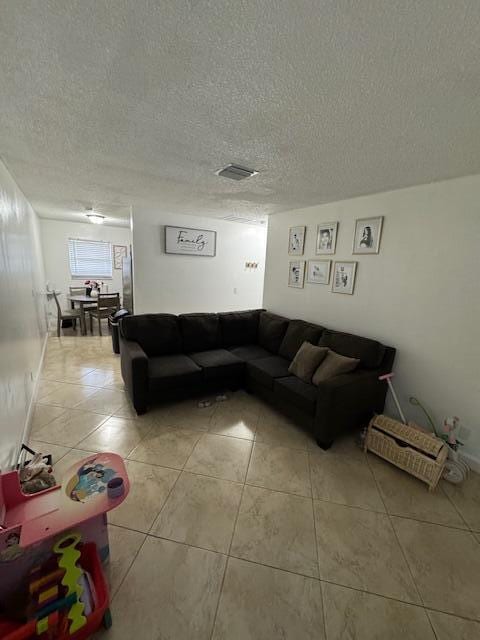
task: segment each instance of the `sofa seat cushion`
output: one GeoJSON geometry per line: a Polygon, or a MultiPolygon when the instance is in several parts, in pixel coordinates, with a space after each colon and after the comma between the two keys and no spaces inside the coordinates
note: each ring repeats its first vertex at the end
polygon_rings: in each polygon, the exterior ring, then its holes
{"type": "Polygon", "coordinates": [[[289,323],[289,319],[267,312],[260,313],[258,332],[258,344],[272,353],[277,354],[287,329],[289,323]]]}
{"type": "Polygon", "coordinates": [[[169,389],[176,388],[201,380],[202,370],[192,359],[182,354],[150,357],[148,361],[149,373],[149,382],[152,387],[158,389],[169,389]]]}
{"type": "Polygon", "coordinates": [[[301,320],[291,320],[289,324],[279,349],[279,355],[290,360],[294,359],[298,351],[304,342],[308,342],[315,345],[319,339],[324,328],[301,320]]]}
{"type": "Polygon", "coordinates": [[[288,370],[290,363],[289,361],[279,356],[270,356],[270,357],[252,361],[247,363],[247,371],[249,376],[257,382],[270,389],[273,389],[273,384],[275,379],[291,375],[288,370]]]}
{"type": "Polygon", "coordinates": [[[192,353],[188,355],[197,365],[203,369],[204,376],[209,379],[216,378],[225,377],[229,378],[243,374],[245,364],[242,360],[229,351],[222,349],[215,349],[199,352],[192,353]]]}
{"type": "Polygon", "coordinates": [[[318,390],[314,385],[305,382],[294,376],[276,379],[274,383],[274,390],[281,398],[283,403],[290,403],[303,412],[311,416],[315,415],[318,390]]]}
{"type": "Polygon", "coordinates": [[[232,348],[228,350],[237,357],[241,359],[242,361],[247,362],[264,358],[270,357],[272,354],[261,346],[253,344],[246,345],[232,348]]]}

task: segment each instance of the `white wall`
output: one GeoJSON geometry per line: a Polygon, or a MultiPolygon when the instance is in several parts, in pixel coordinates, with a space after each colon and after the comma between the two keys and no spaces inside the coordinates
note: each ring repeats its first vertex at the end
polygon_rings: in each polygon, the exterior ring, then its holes
{"type": "MultiPolygon", "coordinates": [[[[68,309],[68,303],[65,297],[69,292],[69,286],[82,286],[85,279],[71,279],[68,257],[68,239],[71,238],[108,241],[112,244],[127,246],[127,252],[131,243],[131,233],[129,228],[125,227],[102,225],[95,225],[88,222],[84,223],[47,219],[41,219],[40,222],[46,279],[52,289],[59,290],[65,295],[61,297],[61,304],[68,309]]],[[[102,279],[110,292],[122,292],[122,269],[113,269],[112,279],[102,279]]],[[[52,303],[49,309],[50,314],[56,315],[56,311],[52,303]]]]}
{"type": "Polygon", "coordinates": [[[266,308],[292,318],[301,318],[334,328],[376,338],[398,349],[395,368],[397,375],[395,383],[400,393],[401,403],[409,416],[423,422],[421,416],[408,402],[409,395],[415,395],[431,409],[437,424],[447,416],[458,415],[471,431],[465,450],[480,458],[480,176],[474,176],[292,211],[271,216],[269,221],[264,300],[266,308]],[[339,220],[337,249],[334,260],[358,260],[357,278],[354,296],[333,294],[328,286],[307,284],[304,289],[288,288],[287,283],[288,257],[287,251],[288,227],[294,225],[307,225],[305,260],[315,258],[315,240],[317,223],[339,220]],[[380,255],[351,256],[355,218],[385,215],[380,255]]]}
{"type": "Polygon", "coordinates": [[[134,293],[135,313],[158,312],[176,313],[225,311],[260,307],[262,303],[265,256],[266,231],[264,227],[235,223],[209,218],[171,214],[160,214],[155,210],[134,208],[133,217],[134,293]],[[164,254],[164,225],[173,225],[217,231],[217,256],[205,257],[164,254]],[[245,269],[245,262],[258,262],[258,269],[245,269]]]}
{"type": "Polygon", "coordinates": [[[46,329],[44,297],[41,293],[44,288],[44,276],[37,216],[17,186],[4,165],[0,162],[0,297],[1,303],[0,328],[0,469],[4,471],[16,463],[17,455],[27,424],[46,335],[46,329]]]}

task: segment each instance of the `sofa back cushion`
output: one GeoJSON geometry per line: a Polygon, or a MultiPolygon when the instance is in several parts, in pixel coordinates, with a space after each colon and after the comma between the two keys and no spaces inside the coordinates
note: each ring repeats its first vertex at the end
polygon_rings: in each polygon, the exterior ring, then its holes
{"type": "Polygon", "coordinates": [[[287,329],[289,321],[288,319],[268,312],[261,312],[259,320],[258,337],[258,344],[273,353],[277,354],[287,329]]]}
{"type": "Polygon", "coordinates": [[[120,321],[120,328],[122,336],[127,340],[138,342],[148,356],[159,356],[178,353],[182,353],[182,340],[177,316],[170,314],[146,314],[142,315],[127,316],[120,321]]]}
{"type": "Polygon", "coordinates": [[[223,347],[230,347],[257,343],[259,318],[261,309],[245,311],[227,312],[218,314],[220,325],[221,342],[223,347]]]}
{"type": "Polygon", "coordinates": [[[319,346],[327,346],[333,351],[344,356],[355,358],[360,360],[360,365],[366,368],[374,369],[379,367],[383,359],[386,347],[377,341],[352,334],[334,331],[325,329],[318,343],[319,346]]]}
{"type": "Polygon", "coordinates": [[[308,342],[315,345],[319,339],[323,331],[323,327],[308,323],[302,320],[291,320],[288,325],[286,332],[279,349],[279,354],[283,357],[293,361],[298,351],[304,342],[308,342]]]}
{"type": "Polygon", "coordinates": [[[220,347],[219,332],[219,318],[217,314],[213,313],[192,313],[179,315],[179,320],[183,342],[184,350],[186,353],[203,351],[220,347]]]}

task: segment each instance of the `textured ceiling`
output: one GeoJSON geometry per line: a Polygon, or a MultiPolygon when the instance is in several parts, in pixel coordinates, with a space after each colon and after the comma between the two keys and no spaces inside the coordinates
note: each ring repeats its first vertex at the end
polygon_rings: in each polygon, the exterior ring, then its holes
{"type": "Polygon", "coordinates": [[[169,1],[139,0],[0,0],[0,154],[40,215],[65,217],[93,204],[117,218],[132,205],[154,205],[160,211],[219,216],[235,214],[252,217],[343,198],[480,172],[480,2],[476,0],[315,0],[169,1]],[[214,172],[231,161],[259,170],[259,175],[240,183],[217,177],[214,172]]]}

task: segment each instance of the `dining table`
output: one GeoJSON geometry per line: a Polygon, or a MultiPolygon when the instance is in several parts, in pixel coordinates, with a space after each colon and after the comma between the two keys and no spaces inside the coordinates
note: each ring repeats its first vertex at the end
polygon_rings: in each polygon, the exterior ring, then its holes
{"type": "Polygon", "coordinates": [[[72,294],[67,296],[67,299],[74,305],[78,305],[80,312],[80,329],[82,335],[86,335],[87,331],[86,326],[85,307],[89,305],[95,305],[96,307],[97,299],[88,295],[84,294],[72,294]]]}

